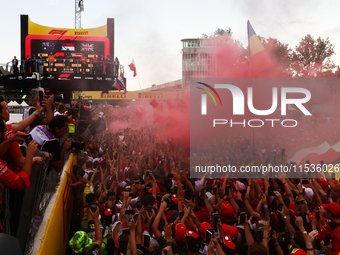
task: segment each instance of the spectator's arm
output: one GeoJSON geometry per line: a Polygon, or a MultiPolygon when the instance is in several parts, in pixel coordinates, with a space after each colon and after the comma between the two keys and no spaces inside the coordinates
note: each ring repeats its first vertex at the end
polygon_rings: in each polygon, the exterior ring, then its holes
{"type": "Polygon", "coordinates": [[[41,124],[46,125],[48,125],[54,116],[52,108],[54,101],[54,96],[52,96],[46,100],[46,116],[43,120],[41,124]]]}
{"type": "Polygon", "coordinates": [[[263,235],[262,244],[267,248],[265,249],[269,250],[268,247],[268,243],[270,238],[269,234],[270,235],[271,226],[270,225],[270,221],[267,221],[267,222],[264,227],[263,235]]]}
{"type": "Polygon", "coordinates": [[[88,212],[93,219],[94,220],[95,230],[95,237],[96,241],[95,244],[98,244],[100,248],[101,247],[102,241],[102,235],[100,227],[98,218],[99,216],[99,207],[97,207],[97,209],[94,213],[90,210],[88,210],[88,212]]]}
{"type": "Polygon", "coordinates": [[[250,215],[254,217],[259,218],[260,216],[260,214],[254,211],[252,207],[249,202],[248,197],[247,195],[244,200],[244,203],[247,210],[250,215]]]}
{"type": "Polygon", "coordinates": [[[139,215],[137,222],[136,239],[137,244],[142,244],[142,216],[144,211],[144,207],[142,207],[141,210],[137,210],[136,208],[136,212],[140,214],[139,215]]]}
{"type": "Polygon", "coordinates": [[[203,199],[204,197],[204,201],[207,209],[209,213],[210,216],[211,214],[214,210],[209,201],[205,193],[203,199]]]}
{"type": "Polygon", "coordinates": [[[184,174],[183,177],[186,183],[187,187],[188,188],[189,188],[194,192],[195,192],[195,188],[194,187],[192,184],[184,174]]]}
{"type": "Polygon", "coordinates": [[[132,217],[129,224],[130,232],[130,251],[131,255],[137,255],[136,240],[136,233],[135,231],[136,227],[136,223],[135,223],[133,218],[132,217]]]}
{"type": "Polygon", "coordinates": [[[39,102],[38,100],[37,105],[38,103],[37,108],[34,112],[33,114],[29,115],[30,116],[26,118],[17,123],[13,124],[12,125],[12,129],[15,131],[13,132],[22,131],[27,127],[30,126],[38,117],[45,109],[45,107],[41,107],[39,102]]]}
{"type": "Polygon", "coordinates": [[[26,133],[19,131],[5,141],[0,144],[0,151],[2,155],[0,155],[1,156],[6,153],[8,149],[9,149],[13,142],[18,141],[22,142],[24,141],[24,137],[28,136],[27,135],[26,133]]]}
{"type": "Polygon", "coordinates": [[[248,222],[247,215],[245,217],[244,230],[246,239],[247,247],[248,245],[248,249],[249,251],[250,247],[254,242],[253,236],[252,236],[248,222]]]}
{"type": "Polygon", "coordinates": [[[55,171],[59,172],[62,171],[64,164],[65,154],[68,148],[69,149],[71,146],[71,140],[67,139],[69,140],[65,140],[61,149],[60,154],[60,161],[56,162],[55,161],[53,165],[55,170],[55,171]]]}
{"type": "Polygon", "coordinates": [[[158,212],[154,221],[151,228],[152,228],[152,232],[153,232],[157,241],[160,236],[161,236],[161,233],[158,228],[159,226],[160,221],[166,209],[167,204],[164,200],[161,204],[159,212],[158,212]]]}

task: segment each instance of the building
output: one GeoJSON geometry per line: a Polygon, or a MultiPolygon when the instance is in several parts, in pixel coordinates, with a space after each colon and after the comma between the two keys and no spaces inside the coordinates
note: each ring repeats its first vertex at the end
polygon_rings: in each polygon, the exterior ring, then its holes
{"type": "Polygon", "coordinates": [[[190,85],[190,78],[195,77],[205,77],[210,76],[210,77],[216,73],[216,64],[212,57],[214,40],[204,39],[194,38],[196,39],[182,39],[181,42],[183,43],[182,56],[182,89],[183,89],[190,85]]]}

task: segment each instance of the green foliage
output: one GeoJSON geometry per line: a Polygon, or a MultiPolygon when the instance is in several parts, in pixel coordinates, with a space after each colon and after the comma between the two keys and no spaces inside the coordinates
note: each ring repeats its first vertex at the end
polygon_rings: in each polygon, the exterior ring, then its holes
{"type": "Polygon", "coordinates": [[[335,54],[334,49],[334,45],[330,43],[329,38],[325,39],[325,40],[320,37],[315,40],[312,36],[308,34],[308,35],[303,38],[295,49],[293,56],[293,67],[299,77],[304,77],[309,76],[316,77],[322,75],[322,73],[329,73],[335,68],[335,64],[330,58],[335,54]]]}

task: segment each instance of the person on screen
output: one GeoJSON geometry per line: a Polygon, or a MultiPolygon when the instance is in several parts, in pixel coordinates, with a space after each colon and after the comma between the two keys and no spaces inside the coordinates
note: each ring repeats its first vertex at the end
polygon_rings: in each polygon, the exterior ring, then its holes
{"type": "Polygon", "coordinates": [[[87,59],[85,55],[82,55],[81,58],[81,65],[82,73],[85,74],[86,70],[87,63],[87,59]]]}
{"type": "Polygon", "coordinates": [[[54,64],[55,60],[55,58],[52,52],[50,52],[50,53],[47,60],[49,65],[49,69],[48,72],[50,73],[53,69],[54,64]]]}
{"type": "Polygon", "coordinates": [[[66,70],[69,71],[70,69],[70,61],[72,56],[68,48],[65,53],[65,62],[66,70]]]}

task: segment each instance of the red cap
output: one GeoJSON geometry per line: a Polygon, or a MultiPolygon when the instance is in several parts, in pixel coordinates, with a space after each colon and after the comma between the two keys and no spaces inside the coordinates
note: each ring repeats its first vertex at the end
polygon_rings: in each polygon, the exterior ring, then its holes
{"type": "Polygon", "coordinates": [[[274,215],[274,224],[275,226],[279,226],[280,222],[278,217],[277,216],[275,212],[271,212],[270,215],[274,215]]]}
{"type": "Polygon", "coordinates": [[[289,254],[292,255],[307,255],[307,254],[304,250],[296,248],[289,254]]]}
{"type": "MultiPolygon", "coordinates": [[[[156,189],[157,194],[162,192],[160,190],[157,186],[156,189]]],[[[152,194],[153,188],[151,188],[147,191],[152,194]]]]}
{"type": "Polygon", "coordinates": [[[323,179],[319,178],[318,181],[320,185],[322,188],[322,189],[326,189],[328,187],[328,183],[325,179],[321,178],[323,179]]]}
{"type": "Polygon", "coordinates": [[[290,204],[288,208],[288,209],[295,217],[296,213],[296,208],[294,204],[290,204]]]}
{"type": "Polygon", "coordinates": [[[232,237],[230,238],[234,238],[238,237],[238,229],[234,226],[228,226],[227,224],[223,224],[222,226],[224,231],[226,234],[226,235],[232,237]]]}
{"type": "Polygon", "coordinates": [[[184,235],[187,231],[186,227],[184,223],[180,222],[175,225],[175,238],[177,242],[185,242],[186,240],[184,235]]]}
{"type": "Polygon", "coordinates": [[[222,205],[223,212],[226,217],[230,217],[234,215],[234,209],[230,204],[228,201],[224,201],[223,200],[222,205]]]}
{"type": "Polygon", "coordinates": [[[176,194],[172,194],[172,199],[177,205],[178,203],[178,199],[176,194]]]}
{"type": "Polygon", "coordinates": [[[231,240],[231,237],[227,235],[225,237],[224,235],[223,241],[226,246],[229,246],[227,247],[233,250],[237,247],[236,246],[231,240]]]}
{"type": "Polygon", "coordinates": [[[104,213],[107,217],[108,216],[111,214],[112,214],[112,210],[109,208],[107,208],[104,213]]]}
{"type": "Polygon", "coordinates": [[[337,216],[340,216],[340,204],[336,203],[337,202],[333,202],[329,204],[322,204],[323,207],[327,209],[333,214],[337,216]]]}
{"type": "Polygon", "coordinates": [[[210,224],[208,222],[204,222],[200,224],[199,227],[199,232],[204,242],[205,242],[205,235],[207,230],[212,228],[210,224]]]}
{"type": "Polygon", "coordinates": [[[188,231],[187,232],[187,236],[189,236],[195,238],[199,238],[199,235],[194,232],[190,230],[188,231]]]}

